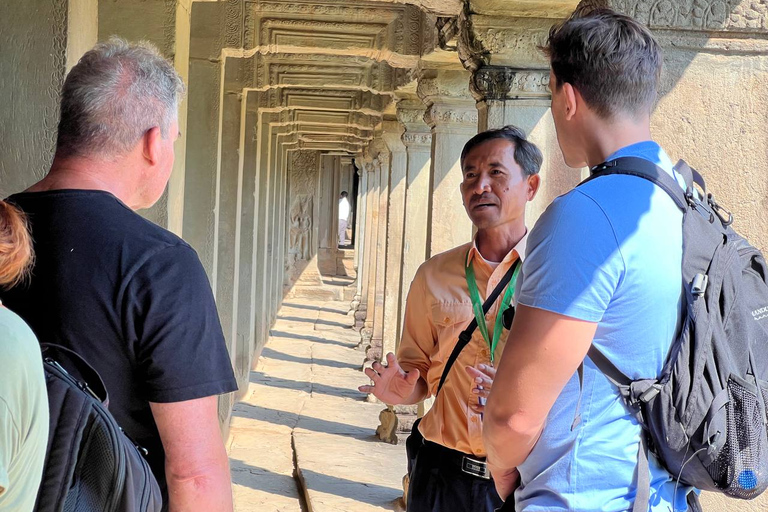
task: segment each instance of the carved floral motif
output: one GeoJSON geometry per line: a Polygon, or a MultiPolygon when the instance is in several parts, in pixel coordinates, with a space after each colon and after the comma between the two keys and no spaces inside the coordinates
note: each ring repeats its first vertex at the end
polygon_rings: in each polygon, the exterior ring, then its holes
{"type": "Polygon", "coordinates": [[[424,116],[424,120],[428,125],[433,126],[444,124],[468,124],[477,125],[478,121],[478,114],[476,108],[469,109],[458,107],[432,105],[427,111],[424,116]]]}
{"type": "Polygon", "coordinates": [[[431,146],[432,141],[432,137],[431,133],[417,133],[405,132],[402,137],[402,141],[407,147],[418,146],[431,146]]]}

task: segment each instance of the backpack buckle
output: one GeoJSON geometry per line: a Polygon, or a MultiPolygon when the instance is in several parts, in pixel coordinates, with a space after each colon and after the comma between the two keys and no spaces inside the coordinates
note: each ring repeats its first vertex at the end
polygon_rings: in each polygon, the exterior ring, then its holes
{"type": "Polygon", "coordinates": [[[708,275],[699,273],[694,276],[691,287],[691,293],[694,295],[700,296],[704,295],[706,289],[708,284],[708,275]]]}
{"type": "Polygon", "coordinates": [[[648,403],[656,396],[660,393],[661,389],[661,384],[655,383],[645,391],[637,398],[644,403],[648,403]]]}

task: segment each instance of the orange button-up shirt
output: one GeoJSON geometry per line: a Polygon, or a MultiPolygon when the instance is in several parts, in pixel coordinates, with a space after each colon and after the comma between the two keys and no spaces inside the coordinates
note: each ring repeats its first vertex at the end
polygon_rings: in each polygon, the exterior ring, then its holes
{"type": "MultiPolygon", "coordinates": [[[[475,317],[465,275],[465,259],[469,250],[469,260],[474,266],[478,288],[482,301],[493,290],[516,259],[524,256],[527,233],[495,270],[482,258],[474,242],[469,243],[435,256],[423,264],[416,273],[407,298],[402,339],[397,352],[398,361],[406,371],[416,368],[426,380],[430,397],[436,393],[443,370],[460,334],[475,317]]],[[[482,421],[480,415],[470,410],[469,405],[477,403],[477,395],[471,393],[476,384],[465,370],[465,366],[476,366],[481,363],[490,364],[490,349],[479,329],[476,329],[469,344],[465,347],[452,367],[444,385],[434,404],[421,421],[419,428],[425,439],[462,452],[484,457],[486,453],[482,440],[482,421]]],[[[501,303],[501,296],[486,314],[489,336],[493,335],[492,327],[501,303]]],[[[503,329],[493,359],[499,361],[507,339],[508,331],[503,329]]]]}

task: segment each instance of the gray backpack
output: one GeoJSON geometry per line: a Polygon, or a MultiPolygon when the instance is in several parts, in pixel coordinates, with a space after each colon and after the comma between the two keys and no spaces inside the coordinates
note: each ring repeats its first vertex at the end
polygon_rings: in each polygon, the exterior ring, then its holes
{"type": "Polygon", "coordinates": [[[742,499],[753,499],[768,488],[768,322],[768,267],[762,254],[731,228],[732,217],[708,194],[701,176],[681,161],[675,167],[688,184],[685,192],[668,173],[645,160],[637,158],[621,158],[596,166],[589,180],[612,174],[634,175],[649,180],[669,194],[683,213],[683,315],[680,331],[671,346],[661,375],[632,381],[592,345],[588,353],[589,358],[619,389],[629,409],[635,413],[645,432],[638,456],[637,491],[633,512],[648,511],[650,487],[646,448],[651,450],[674,478],[682,484],[742,499]],[[694,183],[701,189],[703,199],[695,192],[694,183]]]}
{"type": "Polygon", "coordinates": [[[139,448],[125,434],[107,409],[107,391],[98,373],[78,354],[64,347],[51,344],[42,344],[50,417],[50,429],[42,481],[38,494],[34,512],[159,512],[163,504],[158,484],[139,448]]]}

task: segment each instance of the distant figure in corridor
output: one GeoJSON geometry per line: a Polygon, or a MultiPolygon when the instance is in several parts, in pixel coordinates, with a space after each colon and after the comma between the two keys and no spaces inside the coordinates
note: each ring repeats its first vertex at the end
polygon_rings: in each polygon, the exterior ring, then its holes
{"type": "Polygon", "coordinates": [[[139,216],[134,210],[151,207],[162,195],[174,164],[174,142],[178,135],[177,110],[185,87],[172,65],[148,44],[133,45],[115,38],[88,51],[68,74],[63,87],[56,153],[49,174],[26,191],[8,198],[28,214],[37,257],[30,282],[20,284],[4,297],[7,304],[28,322],[40,341],[60,344],[77,352],[102,375],[110,397],[110,411],[129,436],[148,451],[148,461],[165,494],[164,507],[179,511],[219,512],[233,510],[228,460],[219,428],[217,395],[237,389],[209,281],[195,251],[179,237],[139,216]]]}
{"type": "MultiPolygon", "coordinates": [[[[0,510],[27,512],[33,510],[42,476],[49,431],[49,410],[41,351],[38,343],[32,331],[21,318],[5,307],[0,306],[0,510]]],[[[32,245],[24,217],[16,208],[4,201],[0,201],[0,288],[5,289],[27,278],[33,260],[32,245]]]]}
{"type": "Polygon", "coordinates": [[[358,389],[372,394],[387,404],[415,404],[437,393],[434,405],[421,420],[408,442],[419,451],[411,470],[407,498],[408,512],[491,512],[504,504],[496,492],[485,462],[486,451],[482,440],[484,400],[491,388],[496,371],[494,365],[506,342],[506,333],[514,312],[513,296],[521,259],[525,253],[527,230],[525,219],[525,205],[535,197],[540,185],[539,171],[543,160],[540,150],[515,126],[479,133],[467,142],[460,157],[463,179],[460,188],[465,209],[478,231],[473,241],[433,257],[422,265],[416,273],[407,298],[402,339],[397,355],[387,354],[387,366],[376,363],[365,373],[374,383],[358,389]],[[440,380],[460,335],[474,319],[480,323],[446,376],[445,385],[438,391],[440,380]],[[485,315],[482,310],[484,300],[497,288],[499,295],[485,315]]]}
{"type": "MultiPolygon", "coordinates": [[[[487,405],[484,433],[490,467],[501,497],[515,502],[516,511],[686,511],[689,488],[677,483],[651,454],[646,474],[640,475],[641,426],[621,398],[619,391],[586,355],[592,344],[609,360],[632,379],[658,377],[678,328],[682,299],[682,213],[667,193],[652,183],[636,176],[610,175],[594,179],[557,198],[539,218],[529,237],[516,315],[487,405]],[[583,375],[577,372],[583,361],[583,375]]],[[[550,62],[551,111],[565,163],[572,168],[590,167],[593,174],[604,171],[600,164],[626,156],[648,161],[682,183],[665,151],[652,139],[650,124],[662,63],[661,49],[649,30],[631,18],[606,9],[581,9],[551,29],[546,47],[550,62]]]]}
{"type": "Polygon", "coordinates": [[[339,246],[345,246],[349,243],[346,238],[346,232],[351,211],[351,206],[348,198],[348,194],[346,191],[342,191],[340,197],[338,208],[338,232],[339,246]]]}

